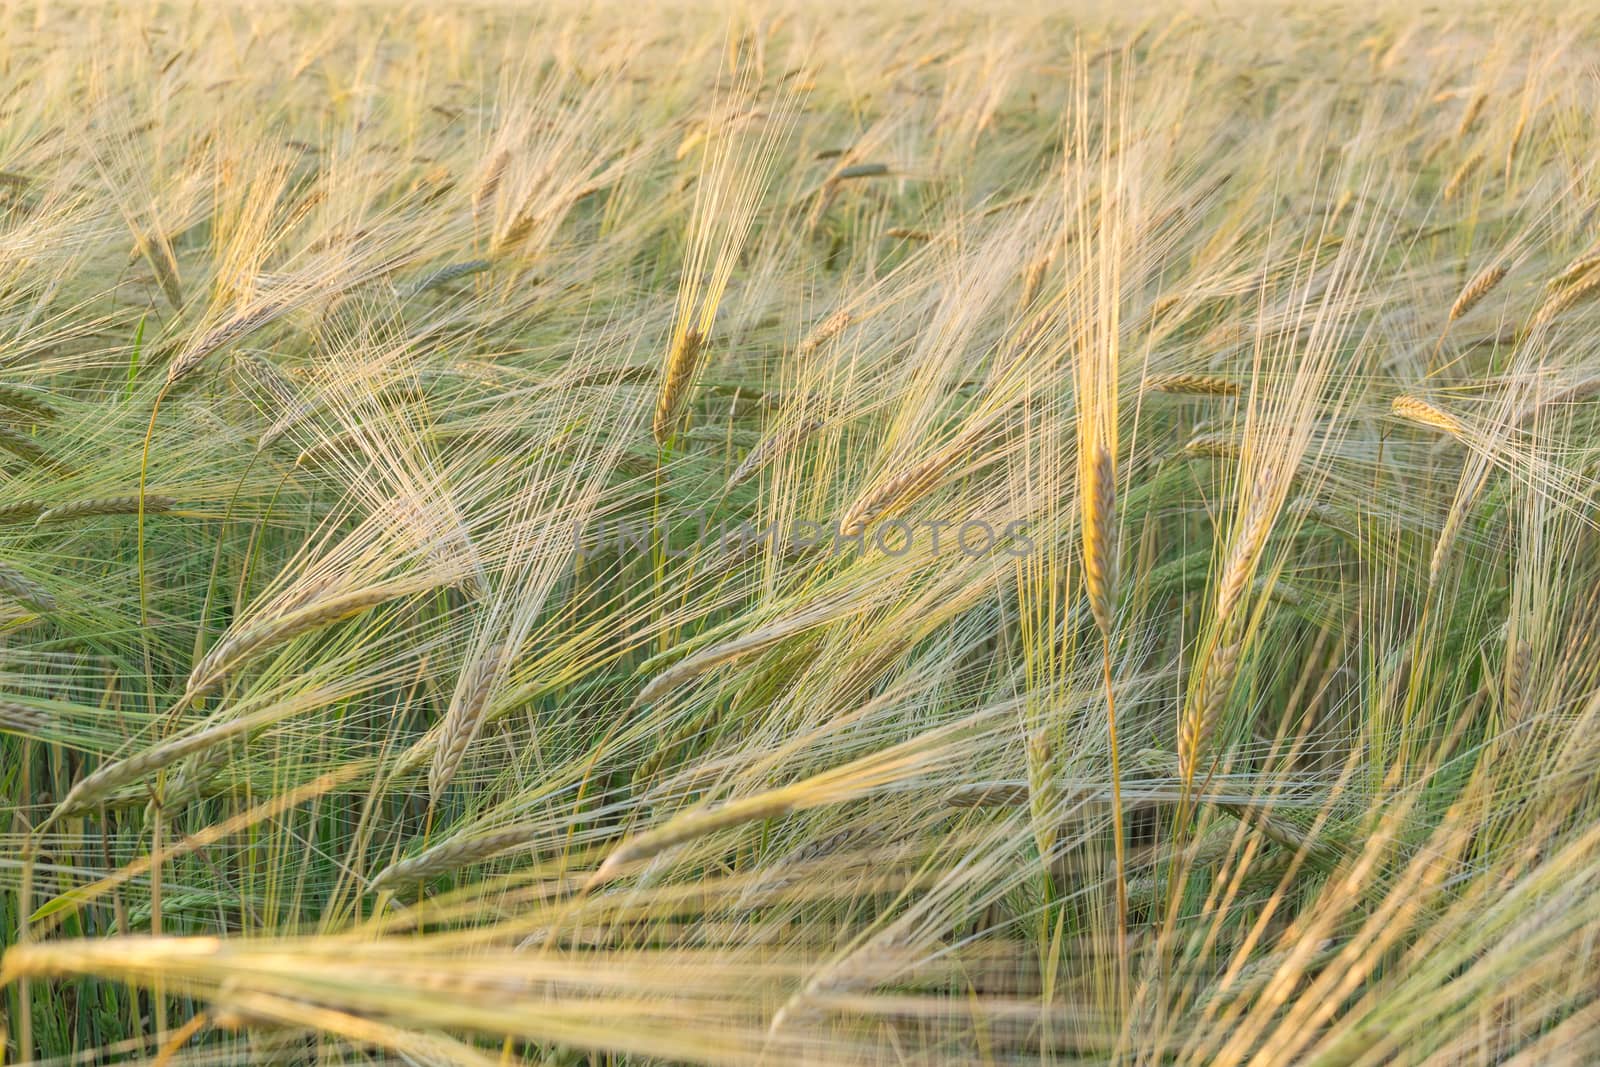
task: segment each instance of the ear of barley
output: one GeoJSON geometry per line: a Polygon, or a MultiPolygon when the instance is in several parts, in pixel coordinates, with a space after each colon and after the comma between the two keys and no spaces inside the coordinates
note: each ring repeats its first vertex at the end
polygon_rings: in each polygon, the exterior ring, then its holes
{"type": "Polygon", "coordinates": [[[1508,641],[1505,668],[1504,691],[1504,722],[1510,726],[1515,726],[1526,718],[1529,707],[1529,697],[1528,688],[1532,681],[1532,645],[1519,635],[1513,634],[1508,641]]]}
{"type": "Polygon", "coordinates": [[[1487,477],[1490,468],[1486,465],[1481,465],[1463,472],[1461,484],[1437,539],[1429,563],[1429,589],[1436,587],[1455,542],[1464,526],[1468,514],[1487,477]]]}
{"type": "Polygon", "coordinates": [[[637,787],[643,786],[656,776],[670,758],[684,745],[714,725],[720,716],[720,704],[710,704],[680,724],[669,734],[662,738],[653,752],[639,764],[631,778],[631,784],[637,787]]]}
{"type": "Polygon", "coordinates": [[[0,506],[0,524],[5,524],[30,521],[35,519],[49,507],[44,502],[30,500],[17,502],[9,505],[0,506]]]}
{"type": "Polygon", "coordinates": [[[1435,405],[1418,397],[1410,395],[1402,395],[1394,398],[1391,405],[1391,409],[1394,415],[1412,422],[1439,430],[1459,439],[1465,435],[1465,427],[1457,418],[1435,405]]]}
{"type": "Polygon", "coordinates": [[[191,696],[203,694],[216,686],[230,673],[261,652],[301,635],[362,613],[407,591],[381,585],[375,587],[324,598],[291,610],[279,616],[250,623],[231,631],[193,668],[186,691],[191,696]]]}
{"type": "Polygon", "coordinates": [[[1218,458],[1234,458],[1240,454],[1240,444],[1231,434],[1223,432],[1197,434],[1184,445],[1184,452],[1192,456],[1218,458]]]}
{"type": "Polygon", "coordinates": [[[996,807],[1019,807],[1028,803],[1030,798],[1029,784],[1025,782],[1005,781],[993,781],[955,787],[945,797],[945,803],[952,807],[961,808],[996,807]]]}
{"type": "Polygon", "coordinates": [[[214,327],[180,352],[173,360],[168,369],[167,381],[169,385],[176,384],[200,366],[212,353],[270,323],[288,311],[292,305],[287,301],[272,300],[260,303],[237,312],[214,327]]]}
{"type": "Polygon", "coordinates": [[[664,448],[675,435],[679,427],[683,410],[687,403],[690,385],[697,370],[704,350],[704,339],[696,329],[690,328],[684,331],[675,342],[663,373],[652,424],[652,432],[657,445],[664,448]]]}
{"type": "Polygon", "coordinates": [[[756,474],[772,459],[787,452],[797,444],[823,426],[823,420],[819,418],[809,418],[765,438],[751,450],[729,478],[728,487],[740,485],[756,474]]]}
{"type": "Polygon", "coordinates": [[[1245,505],[1243,514],[1222,568],[1218,586],[1216,617],[1219,624],[1226,625],[1231,622],[1234,611],[1253,575],[1275,518],[1275,467],[1265,463],[1258,471],[1245,505]]]}
{"type": "Polygon", "coordinates": [[[190,735],[163,742],[141,752],[105,765],[77,783],[59,803],[51,818],[93,810],[105,798],[124,786],[142,779],[182,759],[202,753],[240,734],[256,728],[270,714],[276,714],[276,709],[269,708],[254,714],[220,722],[190,735]]]}
{"type": "Polygon", "coordinates": [[[1590,252],[1576,258],[1546,282],[1546,288],[1553,290],[1559,289],[1579,278],[1586,275],[1593,269],[1600,266],[1600,252],[1590,252]]]}
{"type": "Polygon", "coordinates": [[[680,685],[718,667],[763,650],[794,634],[816,625],[828,617],[827,612],[820,611],[787,618],[704,649],[671,666],[653,678],[632,702],[635,708],[651,703],[680,685]]]}
{"type": "Polygon", "coordinates": [[[510,225],[492,240],[490,250],[491,256],[499,256],[520,245],[527,239],[538,219],[536,215],[525,211],[516,216],[510,225]]]}
{"type": "Polygon", "coordinates": [[[1492,290],[1503,281],[1507,274],[1507,268],[1499,264],[1493,264],[1484,268],[1468,282],[1452,305],[1449,312],[1449,321],[1453,322],[1467,314],[1492,290]]]}
{"type": "Polygon", "coordinates": [[[499,681],[506,656],[506,646],[497,645],[488,649],[472,663],[459,680],[444,720],[444,727],[430,767],[429,779],[430,795],[436,799],[441,797],[458,770],[468,748],[481,728],[489,702],[499,681]]]}
{"type": "Polygon", "coordinates": [[[56,468],[60,465],[54,462],[45,448],[32,437],[8,426],[0,424],[0,448],[33,465],[56,468]]]}
{"type": "Polygon", "coordinates": [[[403,883],[421,881],[490,859],[506,851],[531,844],[538,831],[532,826],[519,824],[484,833],[457,835],[433,846],[414,856],[397,861],[378,872],[369,883],[369,891],[375,892],[403,883]]]}
{"type": "Polygon", "coordinates": [[[1034,836],[1041,860],[1048,861],[1054,852],[1061,805],[1053,748],[1045,732],[1041,730],[1031,735],[1027,742],[1028,798],[1034,836]]]}
{"type": "Polygon", "coordinates": [[[1032,307],[1043,288],[1044,282],[1053,260],[1054,254],[1053,250],[1041,255],[1030,262],[1024,273],[1023,284],[1019,306],[1023,309],[1032,307]]]}
{"type": "Polygon", "coordinates": [[[1525,107],[1519,114],[1518,120],[1513,130],[1505,158],[1504,169],[1508,178],[1525,136],[1530,118],[1530,113],[1525,107]]]}
{"type": "Polygon", "coordinates": [[[480,211],[497,190],[510,159],[510,152],[502,147],[491,158],[473,194],[472,207],[475,214],[480,211]]]}
{"type": "Polygon", "coordinates": [[[47,720],[44,714],[30,707],[10,701],[0,700],[0,732],[9,732],[32,736],[37,736],[47,728],[47,720]]]}
{"type": "MultiPolygon", "coordinates": [[[[54,506],[40,513],[35,523],[40,524],[101,516],[138,514],[139,498],[136,494],[112,497],[88,498],[54,506]]],[[[170,511],[177,503],[173,497],[151,493],[144,498],[144,509],[147,514],[160,514],[170,511]]]]}
{"type": "Polygon", "coordinates": [[[942,450],[870,489],[847,511],[840,524],[841,534],[846,537],[855,537],[897,504],[921,496],[937,485],[949,465],[948,450],[942,450]]]}
{"type": "Polygon", "coordinates": [[[477,259],[443,266],[424,275],[407,290],[407,296],[413,298],[436,288],[457,280],[487,271],[492,268],[492,261],[487,259],[477,259]]]}
{"type": "Polygon", "coordinates": [[[768,1034],[775,1034],[787,1025],[814,1026],[818,1019],[817,1007],[814,1002],[827,994],[857,989],[884,981],[904,965],[908,948],[906,921],[899,920],[821,969],[785,1002],[773,1016],[768,1028],[768,1034]]]}
{"type": "Polygon", "coordinates": [[[30,418],[40,421],[52,420],[58,415],[58,411],[41,392],[15,385],[0,383],[0,407],[4,407],[30,418]]]}
{"type": "Polygon", "coordinates": [[[9,565],[0,562],[0,594],[7,595],[41,612],[50,612],[56,609],[57,603],[53,595],[41,585],[9,565]]]}
{"type": "MultiPolygon", "coordinates": [[[[1318,841],[1304,829],[1287,819],[1277,817],[1257,803],[1249,802],[1242,803],[1219,799],[1214,801],[1216,806],[1281,848],[1294,853],[1304,853],[1317,865],[1326,868],[1338,855],[1326,842],[1318,841]]],[[[1143,749],[1134,757],[1139,765],[1149,773],[1158,777],[1175,777],[1186,781],[1183,759],[1158,749],[1143,749]]],[[[1221,835],[1219,860],[1233,851],[1229,840],[1233,833],[1229,830],[1221,835]]]]}
{"type": "Polygon", "coordinates": [[[1084,577],[1092,614],[1103,635],[1109,635],[1112,621],[1112,602],[1117,575],[1114,540],[1115,536],[1115,474],[1112,456],[1097,444],[1089,462],[1081,471],[1088,479],[1081,492],[1084,577]]]}
{"type": "Polygon", "coordinates": [[[615,878],[625,867],[651,858],[671,848],[720,831],[748,823],[786,815],[795,809],[795,797],[791,789],[782,789],[713,807],[687,811],[673,817],[663,824],[640,834],[622,843],[609,855],[588,882],[591,887],[615,878]]]}
{"type": "Polygon", "coordinates": [[[1178,731],[1178,770],[1180,779],[1186,787],[1192,787],[1202,760],[1218,725],[1232,689],[1240,648],[1236,640],[1221,636],[1199,671],[1192,676],[1178,731]]]}
{"type": "Polygon", "coordinates": [[[161,808],[168,813],[177,811],[205,795],[209,786],[233,760],[232,744],[225,740],[179,763],[170,778],[160,800],[161,808]]]}
{"type": "Polygon", "coordinates": [[[1530,322],[1530,331],[1537,330],[1565,311],[1600,292],[1600,268],[1595,268],[1573,280],[1564,287],[1547,298],[1536,311],[1530,322]]]}
{"type": "Polygon", "coordinates": [[[890,173],[889,165],[881,163],[862,163],[846,166],[838,170],[829,180],[836,182],[864,178],[886,176],[890,173]]]}
{"type": "Polygon", "coordinates": [[[823,319],[800,343],[798,350],[800,355],[807,355],[815,351],[848,328],[854,318],[853,312],[847,308],[840,308],[823,319]]]}
{"type": "Polygon", "coordinates": [[[1241,393],[1238,383],[1216,376],[1197,374],[1164,374],[1148,376],[1144,381],[1145,388],[1158,392],[1236,397],[1241,393]]]}
{"type": "Polygon", "coordinates": [[[1456,131],[1457,138],[1465,136],[1482,112],[1488,100],[1488,93],[1480,91],[1472,98],[1464,112],[1456,131]]]}
{"type": "Polygon", "coordinates": [[[1545,395],[1536,397],[1525,404],[1514,417],[1513,421],[1519,424],[1527,420],[1540,410],[1550,406],[1569,403],[1589,398],[1600,391],[1600,374],[1595,374],[1556,389],[1545,395]]]}
{"type": "Polygon", "coordinates": [[[171,307],[175,310],[181,310],[184,300],[176,262],[170,245],[166,239],[159,235],[152,237],[139,232],[135,237],[138,251],[150,265],[156,276],[158,284],[171,307]]]}
{"type": "Polygon", "coordinates": [[[1442,199],[1446,202],[1453,201],[1467,181],[1482,164],[1484,160],[1484,154],[1480,151],[1472,155],[1457,168],[1448,179],[1441,193],[1442,199]]]}

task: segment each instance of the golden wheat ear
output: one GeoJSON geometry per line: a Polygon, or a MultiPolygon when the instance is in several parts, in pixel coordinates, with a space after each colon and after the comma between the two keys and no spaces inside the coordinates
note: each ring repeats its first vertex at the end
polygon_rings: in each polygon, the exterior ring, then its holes
{"type": "Polygon", "coordinates": [[[696,329],[690,328],[680,333],[671,350],[663,371],[652,423],[653,436],[658,446],[665,449],[680,429],[683,411],[688,402],[691,384],[700,365],[705,350],[705,340],[696,329]]]}

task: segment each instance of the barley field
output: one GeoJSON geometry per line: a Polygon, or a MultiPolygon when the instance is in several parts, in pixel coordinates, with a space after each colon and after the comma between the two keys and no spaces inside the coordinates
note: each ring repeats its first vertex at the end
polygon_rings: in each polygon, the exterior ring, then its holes
{"type": "Polygon", "coordinates": [[[1600,11],[1581,3],[895,3],[210,3],[30,1],[0,9],[0,1063],[288,1065],[1542,1065],[1600,1063],[1600,11]]]}

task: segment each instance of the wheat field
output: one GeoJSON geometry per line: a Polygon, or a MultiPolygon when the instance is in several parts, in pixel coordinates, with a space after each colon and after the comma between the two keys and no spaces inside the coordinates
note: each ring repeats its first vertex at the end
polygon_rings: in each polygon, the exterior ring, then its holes
{"type": "Polygon", "coordinates": [[[0,1062],[54,1064],[875,1065],[1582,1065],[1600,1062],[1600,529],[1600,12],[1584,4],[1097,3],[952,7],[761,0],[726,4],[34,2],[5,4],[0,33],[0,1062]]]}

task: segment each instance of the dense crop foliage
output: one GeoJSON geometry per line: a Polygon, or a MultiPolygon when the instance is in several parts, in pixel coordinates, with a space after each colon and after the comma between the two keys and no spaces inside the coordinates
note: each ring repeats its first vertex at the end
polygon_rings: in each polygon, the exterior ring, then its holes
{"type": "Polygon", "coordinates": [[[1582,1064],[1600,1060],[1600,542],[1594,496],[1600,453],[1600,17],[1582,6],[1126,5],[1115,11],[951,11],[778,3],[737,6],[12,4],[0,27],[0,1044],[5,1062],[616,1064],[1582,1064]]]}

